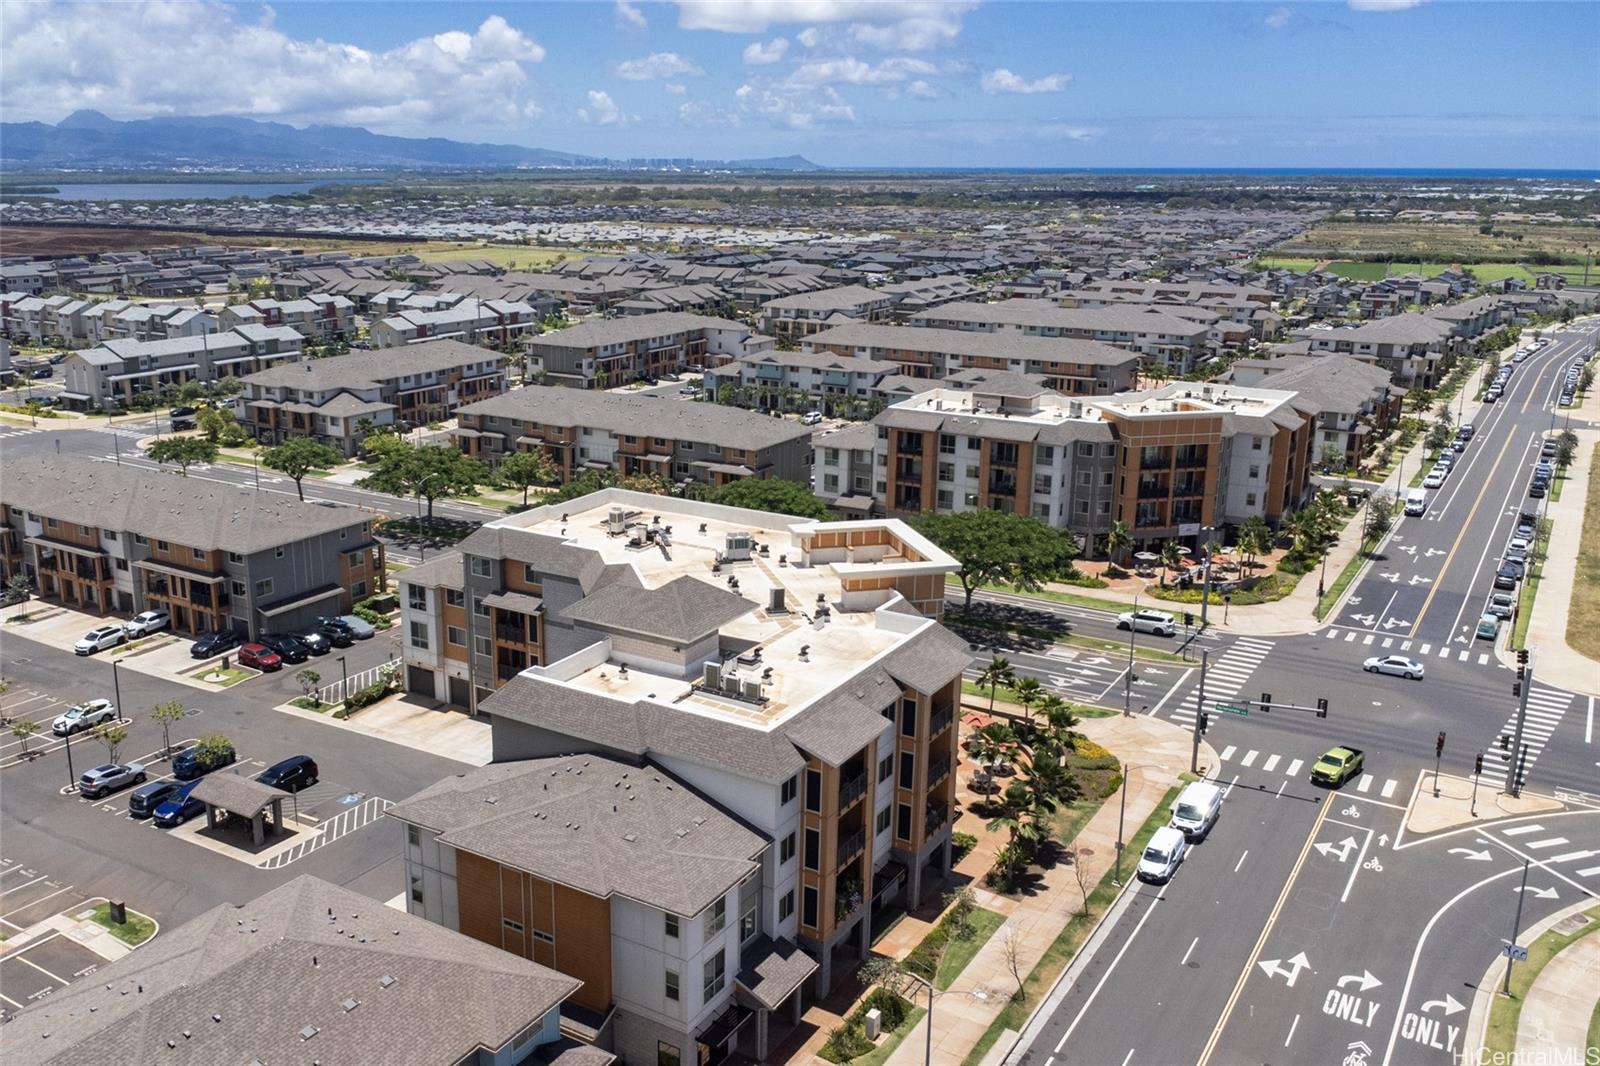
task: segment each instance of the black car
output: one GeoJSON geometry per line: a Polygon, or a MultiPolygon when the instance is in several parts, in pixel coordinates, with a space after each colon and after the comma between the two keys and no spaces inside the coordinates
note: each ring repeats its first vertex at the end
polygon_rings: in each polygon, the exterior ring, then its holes
{"type": "Polygon", "coordinates": [[[264,634],[258,637],[258,643],[262,644],[276,652],[284,662],[296,664],[305,662],[309,656],[309,650],[297,637],[286,635],[264,634]]]}
{"type": "Polygon", "coordinates": [[[344,648],[349,647],[354,643],[355,635],[347,623],[336,617],[318,617],[317,622],[317,631],[326,636],[334,647],[344,648]]]}
{"type": "Polygon", "coordinates": [[[317,656],[328,654],[331,650],[332,644],[328,637],[319,632],[314,631],[297,635],[297,639],[302,643],[310,654],[317,656]]]}
{"type": "Polygon", "coordinates": [[[224,653],[239,645],[241,639],[233,631],[203,632],[191,647],[191,657],[198,659],[205,659],[224,653]]]}
{"type": "Polygon", "coordinates": [[[1504,590],[1511,590],[1515,589],[1520,578],[1518,569],[1508,564],[1502,566],[1497,570],[1494,580],[1494,588],[1504,590]]]}
{"type": "Polygon", "coordinates": [[[1547,485],[1545,482],[1535,479],[1529,486],[1527,495],[1534,498],[1541,498],[1546,495],[1547,485]]]}
{"type": "Polygon", "coordinates": [[[192,406],[180,406],[170,409],[169,414],[171,418],[177,418],[194,417],[197,413],[197,409],[192,406]]]}
{"type": "Polygon", "coordinates": [[[254,780],[291,793],[296,792],[315,784],[318,779],[318,766],[310,756],[296,755],[285,759],[271,766],[256,776],[254,780]]]}
{"type": "Polygon", "coordinates": [[[152,816],[156,808],[181,787],[179,782],[169,779],[146,784],[130,793],[128,800],[128,812],[131,817],[144,818],[152,816]]]}
{"type": "Polygon", "coordinates": [[[1509,557],[1504,560],[1502,569],[1509,569],[1513,572],[1516,579],[1520,581],[1525,575],[1525,566],[1523,562],[1514,558],[1509,557]]]}
{"type": "Polygon", "coordinates": [[[236,754],[232,746],[228,746],[208,756],[204,754],[197,748],[189,748],[175,756],[172,762],[173,774],[180,781],[190,781],[212,771],[232,763],[236,760],[236,754]]]}
{"type": "Polygon", "coordinates": [[[49,379],[53,377],[53,369],[48,366],[41,366],[32,370],[29,375],[31,379],[49,379]]]}

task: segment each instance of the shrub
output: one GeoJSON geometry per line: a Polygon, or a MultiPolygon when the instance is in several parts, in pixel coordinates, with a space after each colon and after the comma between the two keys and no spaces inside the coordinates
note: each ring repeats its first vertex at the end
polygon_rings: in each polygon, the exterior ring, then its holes
{"type": "Polygon", "coordinates": [[[977,842],[977,837],[972,834],[957,831],[952,833],[951,837],[952,855],[952,863],[958,862],[973,850],[977,842]]]}
{"type": "Polygon", "coordinates": [[[904,1022],[910,1010],[910,1004],[902,997],[890,989],[880,986],[873,989],[863,1000],[851,1017],[851,1021],[863,1025],[867,1012],[873,1009],[879,1009],[881,1016],[881,1029],[886,1032],[896,1029],[904,1022]]]}
{"type": "Polygon", "coordinates": [[[832,1031],[820,1051],[821,1056],[831,1062],[838,1063],[845,1063],[872,1050],[875,1045],[866,1038],[863,1025],[852,1021],[848,1021],[832,1031]]]}
{"type": "Polygon", "coordinates": [[[384,680],[362,688],[351,694],[345,702],[344,715],[375,703],[389,693],[391,686],[384,680]]]}

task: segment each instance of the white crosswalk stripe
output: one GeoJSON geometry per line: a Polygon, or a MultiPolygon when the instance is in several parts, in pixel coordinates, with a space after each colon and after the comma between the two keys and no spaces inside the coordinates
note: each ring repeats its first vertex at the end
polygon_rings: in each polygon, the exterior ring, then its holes
{"type": "MultiPolygon", "coordinates": [[[[1239,638],[1219,655],[1215,655],[1209,660],[1205,674],[1205,696],[1208,704],[1235,697],[1275,646],[1273,642],[1254,638],[1239,638]]],[[[1196,688],[1190,688],[1185,695],[1166,715],[1171,720],[1190,725],[1194,722],[1196,688]]]]}
{"type": "Polygon", "coordinates": [[[1349,631],[1346,636],[1346,642],[1353,642],[1359,634],[1354,631],[1349,631]]]}
{"type": "Polygon", "coordinates": [[[1272,754],[1263,762],[1262,769],[1265,773],[1273,770],[1279,762],[1281,757],[1277,754],[1272,754]]]}
{"type": "Polygon", "coordinates": [[[1556,837],[1527,842],[1526,847],[1531,850],[1541,850],[1564,845],[1570,843],[1570,839],[1563,837],[1556,837]]]}
{"type": "Polygon", "coordinates": [[[1253,765],[1258,755],[1258,751],[1251,749],[1244,757],[1241,761],[1241,765],[1247,768],[1253,765]]]}
{"type": "Polygon", "coordinates": [[[1409,640],[1401,642],[1400,651],[1404,652],[1410,650],[1413,642],[1409,640]]]}
{"type": "Polygon", "coordinates": [[[1489,665],[1490,657],[1487,653],[1479,654],[1478,665],[1483,666],[1489,665]]]}
{"type": "Polygon", "coordinates": [[[1429,643],[1423,643],[1418,650],[1418,655],[1423,656],[1428,655],[1431,651],[1432,645],[1429,643]]]}
{"type": "Polygon", "coordinates": [[[1385,638],[1381,646],[1384,650],[1390,649],[1393,645],[1393,638],[1385,638]]]}
{"type": "Polygon", "coordinates": [[[1232,758],[1237,749],[1235,745],[1228,745],[1223,751],[1220,756],[1221,760],[1226,761],[1232,758]]]}
{"type": "MultiPolygon", "coordinates": [[[[1241,749],[1236,745],[1228,745],[1220,752],[1219,759],[1223,763],[1235,762],[1240,769],[1252,769],[1261,774],[1279,772],[1287,779],[1297,779],[1305,765],[1305,760],[1298,758],[1287,759],[1277,753],[1264,753],[1257,749],[1241,749]]],[[[1354,790],[1359,793],[1368,793],[1374,790],[1385,799],[1393,797],[1401,782],[1391,778],[1377,778],[1364,773],[1355,783],[1354,790]]],[[[1558,839],[1551,842],[1550,846],[1565,842],[1558,839]]],[[[1540,831],[1541,827],[1535,826],[1528,831],[1540,831]]]]}
{"type": "MultiPolygon", "coordinates": [[[[1533,765],[1562,721],[1573,698],[1571,693],[1536,687],[1528,695],[1528,702],[1523,741],[1527,754],[1523,768],[1523,785],[1527,783],[1533,765]]],[[[1516,754],[1495,744],[1490,758],[1485,760],[1485,770],[1482,776],[1483,784],[1504,789],[1509,779],[1509,768],[1516,754]]],[[[1517,711],[1513,708],[1499,735],[1507,738],[1507,744],[1516,735],[1517,711]]]]}
{"type": "Polygon", "coordinates": [[[1365,793],[1369,791],[1374,779],[1369,775],[1363,774],[1357,783],[1357,791],[1361,793],[1365,793]]]}
{"type": "Polygon", "coordinates": [[[1587,877],[1600,875],[1600,865],[1586,869],[1576,871],[1576,875],[1582,877],[1587,877]]]}
{"type": "Polygon", "coordinates": [[[1385,783],[1380,793],[1383,798],[1387,799],[1392,797],[1396,789],[1398,783],[1393,779],[1388,779],[1385,783]]]}

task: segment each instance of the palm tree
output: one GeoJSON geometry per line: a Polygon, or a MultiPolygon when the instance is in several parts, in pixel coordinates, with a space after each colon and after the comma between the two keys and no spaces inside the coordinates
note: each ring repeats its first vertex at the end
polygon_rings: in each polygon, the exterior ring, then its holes
{"type": "Polygon", "coordinates": [[[989,712],[992,716],[997,688],[1003,686],[1009,687],[1016,682],[1016,674],[1008,660],[1003,657],[996,656],[980,673],[976,683],[981,687],[990,687],[989,712]]]}
{"type": "Polygon", "coordinates": [[[1042,740],[1036,743],[1036,747],[1046,748],[1058,759],[1073,751],[1081,735],[1078,731],[1080,720],[1068,702],[1054,695],[1049,695],[1040,703],[1040,712],[1047,726],[1042,740]]]}
{"type": "Polygon", "coordinates": [[[1247,555],[1250,565],[1253,567],[1258,557],[1270,551],[1271,543],[1271,532],[1263,516],[1254,513],[1242,524],[1238,538],[1238,548],[1247,555]]]}
{"type": "Polygon", "coordinates": [[[1016,681],[1012,687],[1015,695],[1015,702],[1023,707],[1028,726],[1031,730],[1033,715],[1033,706],[1043,700],[1047,694],[1043,686],[1035,677],[1025,676],[1016,681]]]}
{"type": "Polygon", "coordinates": [[[1106,536],[1106,548],[1109,558],[1119,566],[1124,565],[1127,554],[1134,547],[1134,542],[1131,529],[1127,523],[1119,519],[1113,522],[1106,536]],[[1119,558],[1124,561],[1119,562],[1119,558]]]}
{"type": "Polygon", "coordinates": [[[988,770],[1014,762],[1019,750],[1019,742],[1010,726],[1002,722],[992,722],[974,731],[971,735],[969,747],[972,758],[981,766],[988,770]]]}
{"type": "Polygon", "coordinates": [[[1165,583],[1165,571],[1179,567],[1183,557],[1177,542],[1169,539],[1162,544],[1160,555],[1164,569],[1162,577],[1162,585],[1165,583]]]}

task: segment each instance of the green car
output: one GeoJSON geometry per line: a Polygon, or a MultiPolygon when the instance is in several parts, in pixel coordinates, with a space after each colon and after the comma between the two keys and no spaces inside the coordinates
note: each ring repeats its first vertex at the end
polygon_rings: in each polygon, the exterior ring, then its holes
{"type": "Polygon", "coordinates": [[[1329,750],[1314,763],[1311,769],[1310,779],[1313,784],[1323,784],[1337,789],[1350,779],[1360,775],[1364,767],[1364,755],[1361,750],[1342,746],[1329,750]]]}
{"type": "Polygon", "coordinates": [[[1481,617],[1476,629],[1476,637],[1494,640],[1498,635],[1500,620],[1497,615],[1490,613],[1484,613],[1481,617]]]}

